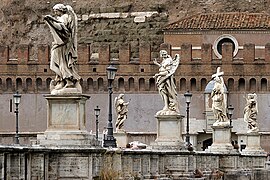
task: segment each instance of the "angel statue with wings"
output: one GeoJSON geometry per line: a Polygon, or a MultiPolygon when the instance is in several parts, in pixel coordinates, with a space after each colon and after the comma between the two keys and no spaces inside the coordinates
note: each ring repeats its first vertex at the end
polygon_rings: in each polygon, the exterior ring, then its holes
{"type": "Polygon", "coordinates": [[[257,101],[257,95],[255,93],[251,93],[247,95],[246,101],[247,101],[246,105],[244,109],[244,121],[248,123],[248,133],[254,132],[258,132],[259,131],[258,127],[257,116],[258,112],[257,101]]]}
{"type": "Polygon", "coordinates": [[[161,59],[162,57],[162,62],[158,63],[156,59],[152,62],[155,62],[153,63],[159,66],[159,73],[155,74],[156,82],[159,93],[160,94],[165,105],[161,111],[157,112],[157,115],[168,115],[179,114],[179,107],[178,103],[177,98],[176,86],[174,82],[173,76],[179,64],[180,58],[179,54],[176,54],[174,59],[169,55],[168,55],[167,51],[161,49],[160,54],[161,59]]]}
{"type": "Polygon", "coordinates": [[[47,15],[43,18],[49,27],[53,38],[52,46],[51,50],[50,69],[56,73],[55,79],[51,81],[50,89],[52,94],[65,94],[65,92],[72,93],[77,93],[81,94],[81,87],[79,83],[80,77],[77,72],[76,66],[77,60],[77,17],[71,6],[67,5],[60,4],[56,4],[53,8],[55,15],[54,17],[50,15],[47,15]]]}
{"type": "Polygon", "coordinates": [[[129,102],[125,102],[124,99],[124,94],[119,94],[119,96],[115,98],[115,102],[114,100],[115,105],[115,109],[117,114],[116,127],[116,131],[117,131],[121,130],[124,124],[124,122],[127,118],[127,114],[128,110],[127,106],[129,105],[129,102]]]}

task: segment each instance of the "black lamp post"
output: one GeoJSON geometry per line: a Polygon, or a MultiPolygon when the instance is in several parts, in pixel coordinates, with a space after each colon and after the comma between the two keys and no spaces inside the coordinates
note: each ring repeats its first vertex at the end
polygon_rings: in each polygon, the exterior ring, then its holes
{"type": "Polygon", "coordinates": [[[100,109],[97,105],[95,109],[94,108],[94,113],[96,117],[96,140],[98,143],[98,125],[99,121],[98,123],[98,117],[100,114],[100,109]]]}
{"type": "Polygon", "coordinates": [[[231,105],[230,104],[228,108],[228,113],[230,122],[230,126],[232,129],[232,117],[234,109],[235,108],[231,105]]]}
{"type": "Polygon", "coordinates": [[[15,144],[19,144],[19,139],[18,128],[19,130],[18,123],[19,119],[18,115],[19,113],[19,109],[18,107],[20,103],[21,97],[21,96],[18,92],[17,90],[16,94],[13,94],[13,99],[16,106],[16,108],[14,112],[16,115],[16,129],[15,140],[15,144]]]}
{"type": "Polygon", "coordinates": [[[186,134],[186,140],[188,146],[190,143],[189,127],[189,107],[190,109],[189,105],[191,101],[192,93],[191,94],[188,90],[185,94],[184,92],[185,100],[187,105],[186,112],[187,116],[186,114],[187,119],[186,134]]]}
{"type": "Polygon", "coordinates": [[[116,143],[116,139],[113,136],[112,116],[112,92],[113,94],[112,87],[112,83],[115,78],[116,72],[117,70],[118,69],[111,65],[110,66],[106,68],[107,72],[108,85],[109,97],[109,108],[108,121],[107,134],[104,138],[104,141],[103,146],[106,147],[117,147],[116,143]]]}

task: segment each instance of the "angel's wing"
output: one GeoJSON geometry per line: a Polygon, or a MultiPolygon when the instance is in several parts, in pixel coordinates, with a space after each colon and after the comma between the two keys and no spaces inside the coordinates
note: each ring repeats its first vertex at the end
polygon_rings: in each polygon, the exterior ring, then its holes
{"type": "Polygon", "coordinates": [[[169,72],[168,76],[170,76],[174,74],[178,67],[179,66],[180,58],[179,54],[176,54],[173,60],[170,71],[169,72]]]}

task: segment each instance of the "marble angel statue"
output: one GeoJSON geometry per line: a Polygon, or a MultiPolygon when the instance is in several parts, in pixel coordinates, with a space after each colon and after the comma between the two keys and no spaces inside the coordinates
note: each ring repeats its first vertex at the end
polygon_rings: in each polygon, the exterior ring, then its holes
{"type": "Polygon", "coordinates": [[[71,6],[67,5],[60,4],[56,4],[53,8],[55,16],[47,15],[43,18],[49,27],[53,38],[52,46],[51,50],[50,69],[56,73],[55,79],[51,81],[50,90],[51,88],[51,94],[65,94],[65,92],[71,93],[73,92],[77,93],[81,93],[81,87],[78,81],[82,78],[78,74],[76,67],[77,59],[77,17],[74,11],[71,6]]]}
{"type": "Polygon", "coordinates": [[[227,101],[225,91],[225,86],[224,81],[222,76],[224,73],[225,72],[220,72],[220,67],[217,68],[217,73],[212,75],[213,80],[214,78],[215,83],[211,93],[212,103],[212,110],[214,114],[214,115],[217,119],[217,121],[212,125],[217,126],[225,126],[229,125],[229,120],[227,116],[227,101]]]}
{"type": "Polygon", "coordinates": [[[251,93],[247,95],[246,101],[247,101],[246,105],[244,109],[244,121],[247,122],[248,126],[248,133],[254,132],[258,132],[259,131],[258,127],[257,116],[258,112],[257,99],[257,95],[255,93],[251,93]]]}
{"type": "Polygon", "coordinates": [[[115,109],[117,114],[116,127],[116,131],[118,131],[122,129],[124,125],[125,120],[127,119],[127,115],[129,102],[125,102],[124,99],[124,94],[119,94],[119,96],[115,98],[114,105],[115,103],[115,109]]]}
{"type": "Polygon", "coordinates": [[[155,74],[156,82],[159,93],[161,96],[164,103],[164,107],[161,111],[157,112],[157,115],[166,115],[179,114],[179,106],[177,98],[176,85],[175,85],[173,76],[179,64],[180,58],[179,54],[175,55],[174,59],[169,55],[168,55],[167,51],[161,49],[160,54],[161,59],[162,57],[162,62],[158,63],[156,59],[152,62],[155,62],[153,63],[159,66],[159,73],[155,74]]]}

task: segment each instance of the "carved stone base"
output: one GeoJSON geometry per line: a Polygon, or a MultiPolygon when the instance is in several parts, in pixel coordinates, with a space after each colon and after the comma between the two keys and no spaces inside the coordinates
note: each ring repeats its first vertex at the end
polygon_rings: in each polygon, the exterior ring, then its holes
{"type": "Polygon", "coordinates": [[[39,135],[38,134],[37,139],[40,145],[49,146],[93,146],[97,143],[94,136],[89,134],[89,132],[85,131],[46,131],[43,135],[39,135]]]}
{"type": "Polygon", "coordinates": [[[253,132],[251,133],[247,133],[247,141],[246,148],[242,150],[241,154],[246,155],[266,155],[267,153],[261,148],[260,141],[260,137],[261,135],[257,132],[253,132]]]}
{"type": "Polygon", "coordinates": [[[155,143],[151,144],[154,149],[178,149],[176,150],[184,149],[184,142],[182,138],[182,122],[183,116],[178,114],[176,115],[158,115],[154,116],[157,118],[157,138],[155,141],[155,143]]]}
{"type": "Polygon", "coordinates": [[[123,130],[119,130],[115,132],[114,131],[114,136],[116,139],[117,147],[126,147],[127,143],[128,145],[127,133],[123,130]]]}
{"type": "Polygon", "coordinates": [[[229,154],[234,153],[232,154],[239,153],[239,152],[233,149],[233,147],[231,143],[231,127],[229,126],[212,126],[213,132],[212,137],[213,135],[213,144],[205,150],[207,151],[205,152],[223,153],[229,154]]]}
{"type": "Polygon", "coordinates": [[[86,120],[85,109],[85,105],[86,101],[91,97],[83,95],[46,95],[45,97],[47,100],[47,129],[43,135],[38,135],[37,139],[41,145],[51,146],[64,146],[85,145],[90,146],[95,145],[95,137],[89,133],[86,129],[85,124],[86,120]]]}

